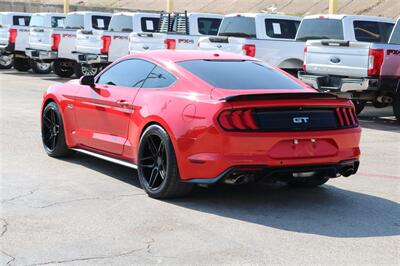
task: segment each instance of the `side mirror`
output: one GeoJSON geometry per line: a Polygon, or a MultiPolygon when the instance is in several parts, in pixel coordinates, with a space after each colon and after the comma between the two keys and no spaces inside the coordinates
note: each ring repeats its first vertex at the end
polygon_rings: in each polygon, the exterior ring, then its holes
{"type": "Polygon", "coordinates": [[[81,85],[85,85],[89,86],[93,88],[95,84],[94,76],[82,76],[80,79],[80,83],[81,85]]]}

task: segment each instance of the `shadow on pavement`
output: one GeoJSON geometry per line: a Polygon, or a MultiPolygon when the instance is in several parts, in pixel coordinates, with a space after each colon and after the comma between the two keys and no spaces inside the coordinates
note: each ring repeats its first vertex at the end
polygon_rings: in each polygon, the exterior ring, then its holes
{"type": "MultiPolygon", "coordinates": [[[[342,189],[328,184],[319,188],[307,189],[295,189],[279,184],[268,184],[260,183],[244,186],[236,186],[219,185],[207,188],[197,188],[188,197],[177,199],[167,200],[163,202],[198,211],[257,224],[268,227],[295,232],[345,238],[391,236],[400,235],[400,205],[393,201],[370,195],[342,189]]],[[[77,154],[65,160],[71,163],[78,164],[140,188],[136,171],[81,154],[77,154]]]]}
{"type": "Polygon", "coordinates": [[[371,129],[389,131],[400,132],[400,125],[398,121],[394,118],[392,107],[389,107],[378,109],[371,106],[367,106],[364,111],[361,112],[358,117],[362,127],[371,129]]]}
{"type": "Polygon", "coordinates": [[[1,71],[2,74],[22,77],[26,77],[39,78],[43,80],[58,82],[66,82],[74,78],[75,77],[69,78],[63,78],[56,75],[52,73],[48,74],[36,74],[30,71],[26,72],[20,72],[11,70],[1,71]]]}

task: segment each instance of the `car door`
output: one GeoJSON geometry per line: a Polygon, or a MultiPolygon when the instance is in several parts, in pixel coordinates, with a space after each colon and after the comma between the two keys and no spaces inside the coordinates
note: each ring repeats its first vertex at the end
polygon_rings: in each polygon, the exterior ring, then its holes
{"type": "Polygon", "coordinates": [[[124,145],[127,139],[130,117],[134,111],[133,104],[139,89],[155,65],[147,61],[138,59],[128,59],[117,63],[107,69],[97,77],[94,87],[86,86],[81,85],[77,94],[75,106],[75,113],[77,124],[77,129],[75,133],[76,140],[82,146],[109,153],[118,155],[122,154],[124,145]]]}

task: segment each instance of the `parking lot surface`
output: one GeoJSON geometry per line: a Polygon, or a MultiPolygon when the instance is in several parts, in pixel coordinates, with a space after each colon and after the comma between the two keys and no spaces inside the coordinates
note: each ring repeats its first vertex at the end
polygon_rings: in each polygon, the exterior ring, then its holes
{"type": "Polygon", "coordinates": [[[361,168],[355,176],[331,180],[321,188],[309,189],[292,189],[282,185],[265,183],[246,186],[220,186],[196,189],[189,197],[162,201],[149,198],[141,189],[135,171],[81,154],[63,159],[54,159],[45,155],[40,140],[40,107],[42,94],[50,84],[67,81],[52,75],[40,76],[8,70],[0,72],[1,166],[0,265],[34,265],[57,264],[84,265],[112,264],[116,265],[161,263],[166,264],[301,264],[400,265],[400,127],[395,121],[390,108],[380,109],[367,108],[360,117],[363,128],[361,168]]]}

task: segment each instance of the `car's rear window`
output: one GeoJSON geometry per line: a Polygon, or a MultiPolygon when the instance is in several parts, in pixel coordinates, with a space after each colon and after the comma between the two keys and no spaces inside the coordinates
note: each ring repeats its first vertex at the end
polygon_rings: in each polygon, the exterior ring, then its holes
{"type": "Polygon", "coordinates": [[[68,14],[65,20],[65,28],[70,29],[83,29],[84,27],[84,16],[81,14],[68,14]]]}
{"type": "Polygon", "coordinates": [[[29,16],[13,16],[13,25],[16,26],[28,26],[30,22],[31,17],[29,16]]]}
{"type": "Polygon", "coordinates": [[[392,32],[390,40],[390,44],[400,44],[400,20],[399,20],[396,25],[392,32]]]}
{"type": "Polygon", "coordinates": [[[99,16],[96,15],[92,16],[92,25],[93,29],[102,30],[107,30],[110,23],[111,17],[109,16],[99,16]]]}
{"type": "Polygon", "coordinates": [[[62,28],[64,27],[65,17],[59,16],[52,16],[51,19],[51,27],[54,28],[62,28]]]}
{"type": "Polygon", "coordinates": [[[214,18],[210,18],[200,17],[202,18],[198,18],[198,30],[200,34],[205,35],[217,35],[222,19],[214,18]]]}
{"type": "Polygon", "coordinates": [[[290,39],[294,39],[296,35],[300,22],[300,21],[293,20],[275,19],[265,19],[265,23],[266,31],[267,36],[271,38],[290,39]]]}
{"type": "Polygon", "coordinates": [[[160,18],[154,17],[142,17],[141,19],[141,23],[142,31],[145,32],[157,32],[159,28],[159,26],[160,18]]]}
{"type": "Polygon", "coordinates": [[[342,40],[344,39],[343,32],[343,28],[342,21],[338,19],[315,18],[317,19],[304,19],[301,23],[297,33],[296,39],[302,41],[324,39],[333,39],[342,40]]]}
{"type": "Polygon", "coordinates": [[[225,17],[222,21],[221,25],[219,29],[218,35],[221,36],[244,37],[247,38],[256,38],[256,30],[255,21],[254,17],[233,16],[235,17],[225,17]]]}
{"type": "Polygon", "coordinates": [[[388,41],[394,25],[393,23],[388,23],[372,21],[354,21],[353,24],[354,28],[355,38],[358,41],[364,42],[381,43],[387,43],[388,41]]]}
{"type": "Polygon", "coordinates": [[[192,60],[177,63],[184,68],[216,88],[231,89],[246,89],[250,90],[255,89],[299,89],[303,87],[300,84],[284,74],[260,62],[239,60],[192,60]]]}

